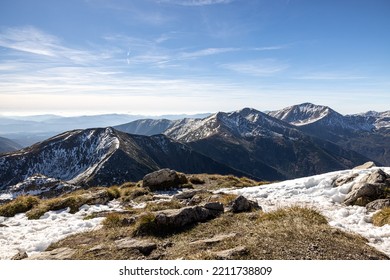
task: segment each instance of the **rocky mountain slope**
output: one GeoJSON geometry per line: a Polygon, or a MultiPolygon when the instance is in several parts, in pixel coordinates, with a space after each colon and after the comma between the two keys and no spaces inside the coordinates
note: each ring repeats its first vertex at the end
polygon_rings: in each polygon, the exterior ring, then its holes
{"type": "Polygon", "coordinates": [[[189,147],[170,139],[163,135],[156,135],[151,137],[127,134],[110,128],[97,128],[99,129],[76,130],[63,133],[45,141],[16,152],[0,156],[0,189],[16,184],[30,176],[38,173],[53,178],[64,180],[74,184],[89,185],[109,185],[118,184],[132,180],[138,180],[151,171],[166,167],[174,168],[180,171],[192,173],[200,173],[205,172],[209,173],[232,174],[244,175],[243,173],[233,169],[193,150],[189,147]]]}
{"type": "Polygon", "coordinates": [[[0,137],[0,154],[8,152],[11,152],[23,148],[19,144],[9,139],[2,137],[0,137]]]}
{"type": "Polygon", "coordinates": [[[291,106],[277,111],[268,112],[272,116],[296,126],[303,132],[334,143],[344,148],[353,150],[382,164],[386,165],[390,165],[390,132],[390,111],[380,113],[376,112],[370,112],[362,114],[348,115],[343,116],[330,108],[325,106],[303,103],[303,104],[291,106]]]}
{"type": "MultiPolygon", "coordinates": [[[[342,148],[332,143],[308,135],[292,125],[254,109],[246,108],[241,110],[228,113],[220,112],[203,119],[186,119],[170,122],[163,133],[169,137],[190,146],[195,150],[226,164],[234,168],[266,180],[278,180],[310,175],[333,170],[348,168],[366,162],[367,158],[357,153],[342,148]]],[[[125,130],[129,132],[150,131],[152,126],[158,124],[158,128],[162,129],[162,123],[154,121],[152,125],[148,120],[121,126],[129,128],[137,128],[137,130],[125,130]]]]}

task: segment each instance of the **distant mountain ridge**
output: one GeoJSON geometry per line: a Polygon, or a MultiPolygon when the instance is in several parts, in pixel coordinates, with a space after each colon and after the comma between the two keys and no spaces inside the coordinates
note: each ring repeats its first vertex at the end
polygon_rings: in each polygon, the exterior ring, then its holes
{"type": "MultiPolygon", "coordinates": [[[[217,161],[225,163],[232,167],[257,177],[269,180],[278,180],[300,176],[305,176],[328,171],[352,167],[369,159],[357,153],[343,149],[330,142],[311,137],[295,126],[251,108],[244,109],[228,113],[219,112],[202,119],[185,119],[172,122],[165,126],[155,120],[153,124],[158,124],[159,131],[171,138],[190,146],[195,150],[213,158],[217,161]],[[161,130],[166,127],[165,131],[161,130]]],[[[135,133],[142,130],[140,126],[144,124],[149,131],[151,123],[138,121],[136,123],[115,127],[119,129],[126,127],[126,133],[135,133]],[[137,127],[137,131],[130,128],[137,127]]]]}
{"type": "Polygon", "coordinates": [[[0,137],[0,154],[14,151],[19,149],[23,147],[22,146],[15,142],[9,139],[2,137],[0,137]]]}
{"type": "Polygon", "coordinates": [[[266,113],[250,108],[246,108],[231,112],[218,112],[202,118],[164,119],[141,119],[113,127],[70,130],[27,148],[0,156],[0,189],[16,184],[37,173],[74,184],[89,186],[119,184],[126,181],[137,181],[149,172],[162,168],[170,168],[187,173],[217,173],[251,177],[257,179],[274,181],[313,175],[335,170],[348,169],[373,159],[378,164],[388,164],[390,136],[388,132],[389,122],[389,111],[380,113],[374,112],[344,116],[326,106],[305,103],[266,113]]]}
{"type": "Polygon", "coordinates": [[[303,132],[334,143],[346,149],[350,149],[362,154],[384,165],[390,165],[390,110],[382,113],[370,111],[366,113],[350,115],[344,116],[325,106],[316,105],[309,103],[304,103],[292,106],[276,111],[269,112],[270,115],[295,125],[303,132]]]}
{"type": "Polygon", "coordinates": [[[127,181],[137,181],[150,172],[163,168],[169,168],[188,173],[210,173],[233,174],[242,176],[246,175],[195,151],[183,144],[174,141],[163,135],[156,135],[151,137],[127,134],[110,128],[96,128],[98,129],[75,130],[63,133],[45,141],[15,152],[0,156],[0,189],[16,184],[37,173],[50,177],[66,181],[72,184],[90,185],[107,185],[120,184],[127,181]]]}
{"type": "Polygon", "coordinates": [[[187,115],[183,114],[173,115],[151,116],[120,114],[113,114],[91,115],[70,117],[66,117],[54,115],[19,116],[6,116],[8,117],[0,116],[0,135],[10,139],[24,147],[30,146],[35,143],[39,142],[63,132],[76,129],[83,129],[99,127],[106,127],[118,125],[140,119],[157,119],[161,118],[173,120],[187,117],[200,118],[210,115],[206,113],[202,114],[187,115]]]}

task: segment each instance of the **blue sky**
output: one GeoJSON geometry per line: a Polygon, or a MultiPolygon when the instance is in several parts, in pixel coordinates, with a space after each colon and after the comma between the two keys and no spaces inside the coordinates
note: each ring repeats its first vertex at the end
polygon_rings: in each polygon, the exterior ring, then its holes
{"type": "Polygon", "coordinates": [[[384,111],[390,109],[390,1],[386,0],[317,0],[103,0],[35,0],[0,0],[0,114],[33,114],[52,113],[66,115],[110,113],[154,114],[230,111],[249,106],[261,110],[279,109],[286,106],[306,102],[327,105],[342,113],[356,113],[371,110],[384,111]]]}

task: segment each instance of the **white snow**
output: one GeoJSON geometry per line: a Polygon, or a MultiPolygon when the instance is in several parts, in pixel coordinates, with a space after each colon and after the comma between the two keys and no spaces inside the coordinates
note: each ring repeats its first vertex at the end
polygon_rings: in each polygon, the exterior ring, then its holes
{"type": "MultiPolygon", "coordinates": [[[[334,172],[266,185],[235,190],[231,191],[257,201],[262,206],[264,211],[270,211],[282,207],[296,205],[309,206],[317,209],[327,217],[330,225],[341,229],[345,231],[353,232],[361,235],[368,239],[370,245],[385,253],[390,256],[390,225],[386,225],[381,227],[374,226],[371,222],[371,217],[376,212],[368,212],[365,207],[355,206],[344,206],[342,202],[354,183],[358,182],[364,175],[373,172],[376,168],[361,170],[347,170],[334,172]],[[352,182],[336,187],[332,187],[332,182],[341,176],[349,175],[354,173],[360,174],[352,182]]],[[[390,173],[390,167],[382,168],[386,173],[390,173]]]]}
{"type": "Polygon", "coordinates": [[[69,208],[57,211],[50,211],[46,213],[38,220],[28,220],[25,214],[18,214],[14,217],[8,218],[0,217],[0,224],[7,226],[5,227],[0,227],[0,259],[9,259],[20,251],[26,251],[29,256],[43,251],[52,243],[64,238],[69,235],[86,231],[98,229],[103,218],[102,217],[84,220],[85,217],[93,213],[104,211],[121,210],[119,202],[113,201],[106,205],[83,205],[77,213],[73,214],[69,214],[69,208]]]}
{"type": "Polygon", "coordinates": [[[15,185],[7,187],[4,191],[0,191],[0,203],[5,201],[10,200],[22,195],[32,195],[36,196],[44,193],[56,190],[63,190],[63,193],[73,191],[81,187],[69,184],[67,182],[45,176],[41,174],[36,174],[27,178],[23,181],[15,185]]]}

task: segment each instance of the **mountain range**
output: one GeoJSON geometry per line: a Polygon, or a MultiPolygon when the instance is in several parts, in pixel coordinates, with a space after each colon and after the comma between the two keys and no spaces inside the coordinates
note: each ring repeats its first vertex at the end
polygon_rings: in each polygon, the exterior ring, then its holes
{"type": "Polygon", "coordinates": [[[139,119],[152,118],[179,119],[189,117],[199,118],[208,116],[210,114],[206,113],[205,114],[185,115],[186,114],[176,115],[150,116],[122,114],[111,114],[93,115],[66,117],[55,115],[43,115],[21,116],[0,116],[0,135],[9,139],[17,143],[23,147],[29,146],[37,142],[39,142],[66,131],[77,129],[83,129],[97,127],[106,127],[118,125],[139,119]]]}
{"type": "Polygon", "coordinates": [[[382,164],[388,166],[390,165],[390,111],[380,113],[371,111],[366,113],[343,116],[330,108],[326,106],[315,105],[308,103],[296,105],[277,111],[269,112],[269,115],[294,125],[302,131],[308,134],[334,143],[346,149],[353,150],[382,164]]]}
{"type": "Polygon", "coordinates": [[[131,135],[109,128],[96,128],[98,129],[75,130],[66,132],[21,150],[0,156],[0,190],[18,183],[35,174],[42,174],[49,177],[64,180],[72,184],[90,186],[120,184],[127,181],[138,181],[146,174],[159,169],[167,167],[189,173],[212,173],[246,175],[195,151],[190,148],[163,135],[147,136],[131,135]]]}
{"type": "Polygon", "coordinates": [[[212,173],[231,174],[250,177],[254,179],[275,181],[312,175],[331,171],[351,168],[373,159],[377,165],[389,164],[388,153],[390,149],[390,130],[389,111],[380,113],[374,112],[344,116],[325,106],[306,103],[266,113],[249,108],[231,112],[218,112],[202,118],[160,119],[142,119],[111,127],[70,130],[21,150],[0,155],[0,190],[16,184],[37,173],[74,184],[89,186],[96,185],[110,185],[139,180],[147,173],[162,168],[169,168],[188,173],[212,173]]]}
{"type": "Polygon", "coordinates": [[[141,120],[115,127],[117,129],[129,133],[149,132],[162,133],[173,139],[188,145],[193,149],[212,158],[258,178],[269,180],[278,180],[316,174],[328,171],[349,168],[369,159],[356,152],[342,148],[332,142],[308,135],[295,126],[254,109],[245,108],[238,111],[227,113],[219,112],[202,119],[184,119],[175,121],[159,120],[141,120]]]}

